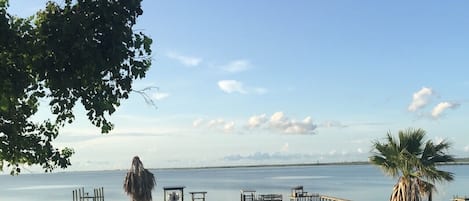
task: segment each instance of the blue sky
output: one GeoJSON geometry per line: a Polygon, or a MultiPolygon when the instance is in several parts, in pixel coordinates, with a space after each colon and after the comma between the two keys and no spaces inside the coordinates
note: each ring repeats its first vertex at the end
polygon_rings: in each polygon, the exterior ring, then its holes
{"type": "MultiPolygon", "coordinates": [[[[137,27],[153,38],[153,64],[145,79],[135,82],[135,90],[155,85],[160,89],[149,92],[158,108],[149,107],[138,94],[133,94],[110,119],[117,125],[110,135],[103,135],[87,121],[81,106],[76,107],[77,121],[63,129],[55,145],[73,147],[76,152],[72,160],[73,166],[68,170],[86,170],[128,168],[133,155],[139,155],[147,167],[182,167],[245,164],[300,163],[367,160],[373,140],[382,139],[388,131],[393,133],[409,127],[422,128],[428,132],[428,139],[439,141],[446,139],[453,143],[452,155],[468,157],[469,153],[469,110],[467,106],[469,98],[469,39],[467,1],[395,1],[391,2],[373,1],[311,1],[307,0],[287,1],[207,1],[157,1],[144,0],[143,5],[144,14],[138,21],[137,27]]],[[[9,11],[26,17],[45,5],[43,1],[13,0],[9,11]]],[[[46,117],[48,110],[45,106],[37,117],[46,117]]]]}

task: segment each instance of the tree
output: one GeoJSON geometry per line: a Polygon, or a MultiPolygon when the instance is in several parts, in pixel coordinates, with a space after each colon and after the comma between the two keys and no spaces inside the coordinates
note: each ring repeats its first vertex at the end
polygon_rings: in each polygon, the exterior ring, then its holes
{"type": "Polygon", "coordinates": [[[410,129],[399,131],[397,140],[388,132],[384,143],[377,141],[373,142],[373,154],[370,158],[371,163],[380,167],[388,175],[399,178],[393,189],[393,191],[390,197],[390,201],[418,201],[422,200],[426,197],[432,201],[432,192],[435,191],[435,182],[449,181],[453,181],[453,173],[444,171],[437,169],[437,165],[441,163],[453,162],[454,158],[445,152],[450,148],[450,142],[444,141],[435,144],[429,140],[424,143],[425,131],[421,129],[410,129]]]}
{"type": "Polygon", "coordinates": [[[52,2],[47,3],[46,8],[27,18],[16,17],[7,12],[8,0],[0,0],[0,167],[1,171],[5,165],[11,169],[11,174],[19,173],[21,164],[31,165],[36,164],[42,166],[46,172],[58,167],[65,168],[69,165],[73,150],[69,148],[59,149],[53,146],[53,142],[59,134],[60,128],[74,120],[73,108],[77,102],[81,102],[87,112],[87,116],[93,125],[100,128],[102,133],[108,133],[114,125],[105,118],[112,114],[120,104],[122,99],[127,99],[132,91],[132,81],[144,77],[151,64],[151,39],[141,32],[136,32],[132,29],[137,19],[143,12],[141,8],[141,0],[76,0],[66,0],[64,7],[52,2]],[[55,119],[46,119],[41,122],[32,122],[32,117],[38,110],[39,104],[46,100],[55,119]]]}
{"type": "Polygon", "coordinates": [[[144,168],[143,164],[140,160],[138,156],[135,156],[132,161],[132,164],[124,180],[124,191],[131,197],[132,201],[152,201],[152,191],[156,185],[155,179],[153,174],[148,170],[144,168]]]}

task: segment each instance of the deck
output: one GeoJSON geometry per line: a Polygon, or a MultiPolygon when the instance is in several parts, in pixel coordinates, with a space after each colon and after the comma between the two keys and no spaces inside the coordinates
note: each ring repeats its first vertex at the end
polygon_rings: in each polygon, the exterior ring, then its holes
{"type": "MultiPolygon", "coordinates": [[[[296,186],[291,189],[291,193],[289,197],[289,201],[351,201],[347,199],[346,199],[329,196],[325,195],[321,195],[317,193],[309,193],[304,191],[303,186],[296,186]]],[[[241,190],[241,192],[240,201],[283,201],[283,195],[281,194],[263,194],[257,195],[255,190],[241,190]]]]}

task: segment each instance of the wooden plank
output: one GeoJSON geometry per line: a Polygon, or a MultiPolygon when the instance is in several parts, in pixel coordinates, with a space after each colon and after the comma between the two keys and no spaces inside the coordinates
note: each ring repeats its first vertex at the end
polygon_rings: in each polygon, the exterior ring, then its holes
{"type": "Polygon", "coordinates": [[[330,196],[322,195],[321,194],[320,199],[322,201],[351,201],[351,200],[339,198],[330,196]]]}

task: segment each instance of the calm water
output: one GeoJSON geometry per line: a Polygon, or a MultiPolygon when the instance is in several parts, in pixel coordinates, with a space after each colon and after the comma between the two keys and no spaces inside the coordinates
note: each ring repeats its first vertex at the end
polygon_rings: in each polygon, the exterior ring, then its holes
{"type": "MultiPolygon", "coordinates": [[[[322,166],[300,167],[270,167],[248,168],[214,169],[157,170],[153,171],[157,178],[157,188],[153,193],[154,201],[163,201],[163,186],[177,186],[182,185],[186,186],[185,193],[186,200],[190,200],[188,191],[207,191],[207,201],[238,201],[240,189],[252,189],[261,194],[274,193],[283,193],[286,201],[291,187],[303,184],[305,191],[350,199],[356,201],[387,201],[395,180],[384,176],[377,167],[366,165],[358,165],[356,166],[322,166]]],[[[55,200],[59,201],[72,200],[72,190],[83,186],[87,192],[96,187],[104,187],[105,201],[129,201],[122,189],[122,185],[125,171],[101,171],[99,172],[81,172],[46,174],[26,174],[14,177],[7,175],[0,176],[0,201],[14,201],[55,200]]],[[[454,195],[469,195],[469,166],[460,166],[444,166],[443,169],[453,172],[456,178],[452,183],[442,184],[438,186],[439,191],[433,200],[449,200],[454,195]]]]}

